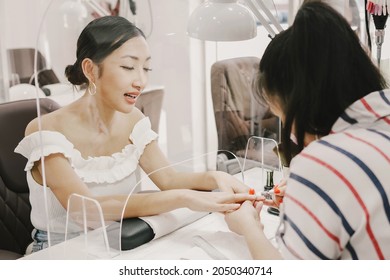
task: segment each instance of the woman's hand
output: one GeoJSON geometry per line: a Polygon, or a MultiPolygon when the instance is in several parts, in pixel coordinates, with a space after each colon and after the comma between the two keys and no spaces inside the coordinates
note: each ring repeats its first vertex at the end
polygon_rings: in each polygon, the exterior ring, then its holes
{"type": "Polygon", "coordinates": [[[248,201],[253,204],[256,199],[256,195],[251,195],[247,193],[241,193],[235,194],[230,192],[216,191],[209,192],[199,191],[189,191],[185,193],[185,206],[194,211],[217,212],[227,212],[236,210],[240,207],[243,202],[248,201]]]}
{"type": "Polygon", "coordinates": [[[286,181],[284,178],[281,182],[272,189],[273,193],[271,196],[272,198],[270,199],[268,198],[264,200],[264,205],[271,206],[269,207],[274,207],[278,208],[281,203],[283,202],[283,198],[285,194],[286,188],[286,181]]]}
{"type": "Polygon", "coordinates": [[[263,203],[261,202],[255,202],[254,204],[249,201],[245,201],[238,210],[231,212],[225,214],[225,220],[230,230],[244,237],[247,244],[248,248],[251,253],[253,259],[262,259],[266,260],[277,259],[281,259],[281,256],[279,252],[266,237],[263,230],[263,225],[261,224],[260,213],[263,203]]]}
{"type": "Polygon", "coordinates": [[[211,173],[219,189],[220,190],[224,192],[237,193],[248,193],[249,189],[250,188],[233,176],[232,175],[225,172],[219,171],[212,171],[211,173]]]}
{"type": "Polygon", "coordinates": [[[235,211],[225,212],[225,220],[230,230],[240,235],[245,235],[254,228],[252,227],[258,227],[263,228],[260,218],[260,212],[262,208],[263,204],[262,202],[256,202],[254,203],[250,201],[246,201],[235,211]]]}

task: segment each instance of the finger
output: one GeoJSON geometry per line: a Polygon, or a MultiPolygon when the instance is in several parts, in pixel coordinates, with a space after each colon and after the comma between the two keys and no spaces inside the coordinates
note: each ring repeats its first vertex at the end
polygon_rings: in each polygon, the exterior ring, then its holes
{"type": "Polygon", "coordinates": [[[274,207],[278,207],[275,202],[275,201],[267,199],[263,201],[263,204],[267,206],[274,207]]]}
{"type": "Polygon", "coordinates": [[[279,207],[279,206],[283,201],[283,197],[285,196],[279,195],[275,195],[274,200],[275,205],[278,207],[279,207]]]}
{"type": "Polygon", "coordinates": [[[235,194],[236,192],[236,194],[243,193],[248,193],[250,189],[251,188],[249,188],[245,186],[238,186],[233,188],[235,194]]]}
{"type": "Polygon", "coordinates": [[[286,182],[288,182],[284,179],[280,181],[278,185],[278,186],[280,189],[281,190],[285,190],[286,186],[287,186],[286,182]]]}
{"type": "Polygon", "coordinates": [[[258,202],[255,204],[255,208],[258,214],[260,214],[261,211],[264,204],[262,202],[258,202]]]}
{"type": "Polygon", "coordinates": [[[253,206],[254,204],[255,208],[260,207],[262,208],[264,204],[262,203],[264,202],[262,202],[258,201],[254,202],[253,206]]]}
{"type": "Polygon", "coordinates": [[[229,204],[220,204],[218,207],[217,213],[218,212],[225,213],[229,213],[233,212],[238,209],[240,208],[241,204],[236,203],[233,203],[229,204]]]}
{"type": "Polygon", "coordinates": [[[248,192],[250,189],[250,187],[238,181],[237,184],[236,184],[232,187],[236,194],[237,193],[248,193],[248,192]]]}
{"type": "Polygon", "coordinates": [[[286,191],[286,185],[282,187],[279,187],[280,193],[279,194],[280,196],[284,196],[286,191]]]}
{"type": "Polygon", "coordinates": [[[221,213],[225,215],[235,212],[237,210],[229,210],[220,212],[218,213],[221,213]]]}
{"type": "Polygon", "coordinates": [[[240,194],[235,194],[233,200],[236,202],[242,202],[247,200],[251,200],[252,201],[256,200],[258,196],[253,194],[243,193],[238,193],[240,194]]]}
{"type": "Polygon", "coordinates": [[[224,188],[220,190],[227,193],[234,194],[235,192],[236,191],[232,188],[224,188]]]}
{"type": "Polygon", "coordinates": [[[264,201],[266,198],[262,195],[256,195],[256,199],[254,200],[259,201],[264,201]]]}

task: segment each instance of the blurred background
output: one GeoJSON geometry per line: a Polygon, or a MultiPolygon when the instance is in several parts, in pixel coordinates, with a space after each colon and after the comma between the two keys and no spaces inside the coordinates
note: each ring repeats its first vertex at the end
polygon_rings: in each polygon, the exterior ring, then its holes
{"type": "MultiPolygon", "coordinates": [[[[219,147],[211,89],[211,67],[215,62],[237,57],[255,57],[260,59],[265,48],[270,41],[267,31],[261,23],[257,22],[257,36],[251,39],[238,41],[208,41],[192,38],[187,33],[187,27],[190,14],[204,1],[198,0],[108,0],[104,1],[74,0],[0,0],[0,103],[23,98],[31,98],[30,91],[36,96],[37,88],[28,86],[35,84],[36,74],[39,82],[39,96],[53,98],[63,106],[82,95],[83,89],[73,89],[64,78],[64,67],[75,62],[76,41],[80,32],[91,19],[106,14],[125,16],[144,31],[151,49],[153,70],[150,75],[148,92],[160,91],[164,94],[150,98],[160,103],[157,122],[160,146],[171,161],[175,162],[202,154],[215,152],[219,147]],[[36,68],[34,73],[34,54],[37,58],[36,68]]],[[[368,41],[365,26],[365,16],[364,1],[356,0],[330,1],[340,12],[346,16],[364,44],[368,41]]],[[[295,13],[302,1],[298,0],[263,1],[283,27],[288,26],[293,20],[295,13]]],[[[195,163],[195,169],[201,170],[215,166],[215,155],[195,163]]],[[[382,53],[384,71],[388,71],[388,61],[390,48],[389,35],[386,39],[382,53]]]]}

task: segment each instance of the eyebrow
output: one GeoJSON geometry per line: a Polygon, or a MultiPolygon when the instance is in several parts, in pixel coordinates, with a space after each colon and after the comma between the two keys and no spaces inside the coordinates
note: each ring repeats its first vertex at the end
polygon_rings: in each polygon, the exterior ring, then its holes
{"type": "MultiPolygon", "coordinates": [[[[130,55],[125,55],[120,58],[130,58],[135,60],[139,60],[139,57],[130,55]]],[[[147,61],[151,59],[151,56],[150,56],[146,58],[146,62],[147,61]]]]}

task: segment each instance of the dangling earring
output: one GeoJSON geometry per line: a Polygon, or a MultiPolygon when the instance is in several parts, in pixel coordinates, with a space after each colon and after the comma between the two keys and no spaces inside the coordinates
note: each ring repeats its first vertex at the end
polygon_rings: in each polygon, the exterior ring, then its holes
{"type": "Polygon", "coordinates": [[[88,91],[89,95],[93,96],[94,95],[96,94],[97,88],[95,83],[91,81],[89,82],[88,91]]]}

